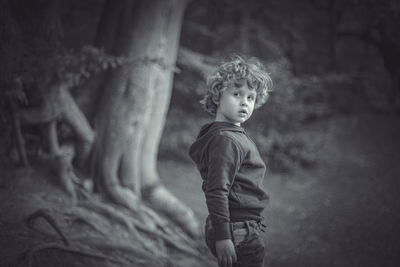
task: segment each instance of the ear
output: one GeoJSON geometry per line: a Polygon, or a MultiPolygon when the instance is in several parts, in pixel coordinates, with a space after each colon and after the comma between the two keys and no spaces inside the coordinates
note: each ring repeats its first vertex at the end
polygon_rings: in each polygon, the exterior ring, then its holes
{"type": "Polygon", "coordinates": [[[218,97],[213,96],[212,98],[212,102],[218,106],[220,101],[219,102],[219,98],[222,96],[218,95],[218,97]]]}

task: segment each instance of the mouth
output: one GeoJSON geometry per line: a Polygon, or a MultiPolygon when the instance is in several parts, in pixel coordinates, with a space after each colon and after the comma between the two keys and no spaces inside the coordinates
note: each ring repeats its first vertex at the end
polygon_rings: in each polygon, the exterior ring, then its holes
{"type": "Polygon", "coordinates": [[[249,113],[245,110],[240,110],[239,113],[240,115],[247,116],[248,114],[249,113]]]}

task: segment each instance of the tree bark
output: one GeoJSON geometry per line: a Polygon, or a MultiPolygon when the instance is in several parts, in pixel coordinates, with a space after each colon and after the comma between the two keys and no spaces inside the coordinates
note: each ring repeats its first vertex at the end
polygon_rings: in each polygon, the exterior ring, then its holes
{"type": "Polygon", "coordinates": [[[150,119],[144,129],[145,135],[141,149],[141,163],[142,169],[141,176],[143,186],[155,183],[159,180],[157,170],[157,157],[160,140],[164,126],[170,100],[175,65],[177,58],[181,25],[184,8],[184,4],[177,5],[178,1],[173,1],[174,6],[170,6],[165,10],[163,15],[167,22],[164,26],[159,37],[159,47],[157,56],[166,64],[167,68],[157,68],[153,75],[154,79],[153,88],[154,92],[153,99],[149,106],[150,114],[150,119]]]}
{"type": "Polygon", "coordinates": [[[118,29],[116,33],[113,54],[126,57],[132,59],[130,63],[110,72],[105,82],[103,90],[98,103],[95,121],[96,137],[93,158],[93,175],[97,188],[105,192],[111,200],[133,210],[137,209],[141,196],[142,187],[160,187],[167,201],[172,199],[185,213],[193,215],[189,209],[174,197],[161,184],[157,168],[157,157],[159,144],[164,125],[171,92],[173,77],[177,55],[181,23],[185,6],[185,0],[152,0],[150,1],[128,1],[116,3],[124,5],[123,11],[119,18],[118,29]]]}

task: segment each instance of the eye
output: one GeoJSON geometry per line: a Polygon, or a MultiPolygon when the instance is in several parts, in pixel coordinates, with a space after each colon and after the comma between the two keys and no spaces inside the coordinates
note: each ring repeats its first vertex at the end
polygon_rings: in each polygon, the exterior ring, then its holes
{"type": "Polygon", "coordinates": [[[233,92],[234,97],[235,96],[239,96],[240,95],[239,92],[235,91],[236,92],[233,92]]]}
{"type": "Polygon", "coordinates": [[[254,95],[250,95],[249,97],[248,95],[248,100],[253,101],[255,100],[255,96],[254,95]]]}

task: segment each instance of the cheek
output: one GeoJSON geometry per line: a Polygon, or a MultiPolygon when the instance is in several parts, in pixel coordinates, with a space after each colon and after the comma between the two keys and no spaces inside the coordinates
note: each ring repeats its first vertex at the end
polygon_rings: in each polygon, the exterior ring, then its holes
{"type": "Polygon", "coordinates": [[[229,104],[230,105],[234,105],[236,102],[235,98],[233,97],[228,96],[225,98],[225,102],[229,104]]]}
{"type": "Polygon", "coordinates": [[[255,102],[252,102],[251,106],[250,104],[251,110],[254,110],[255,106],[255,102]]]}

